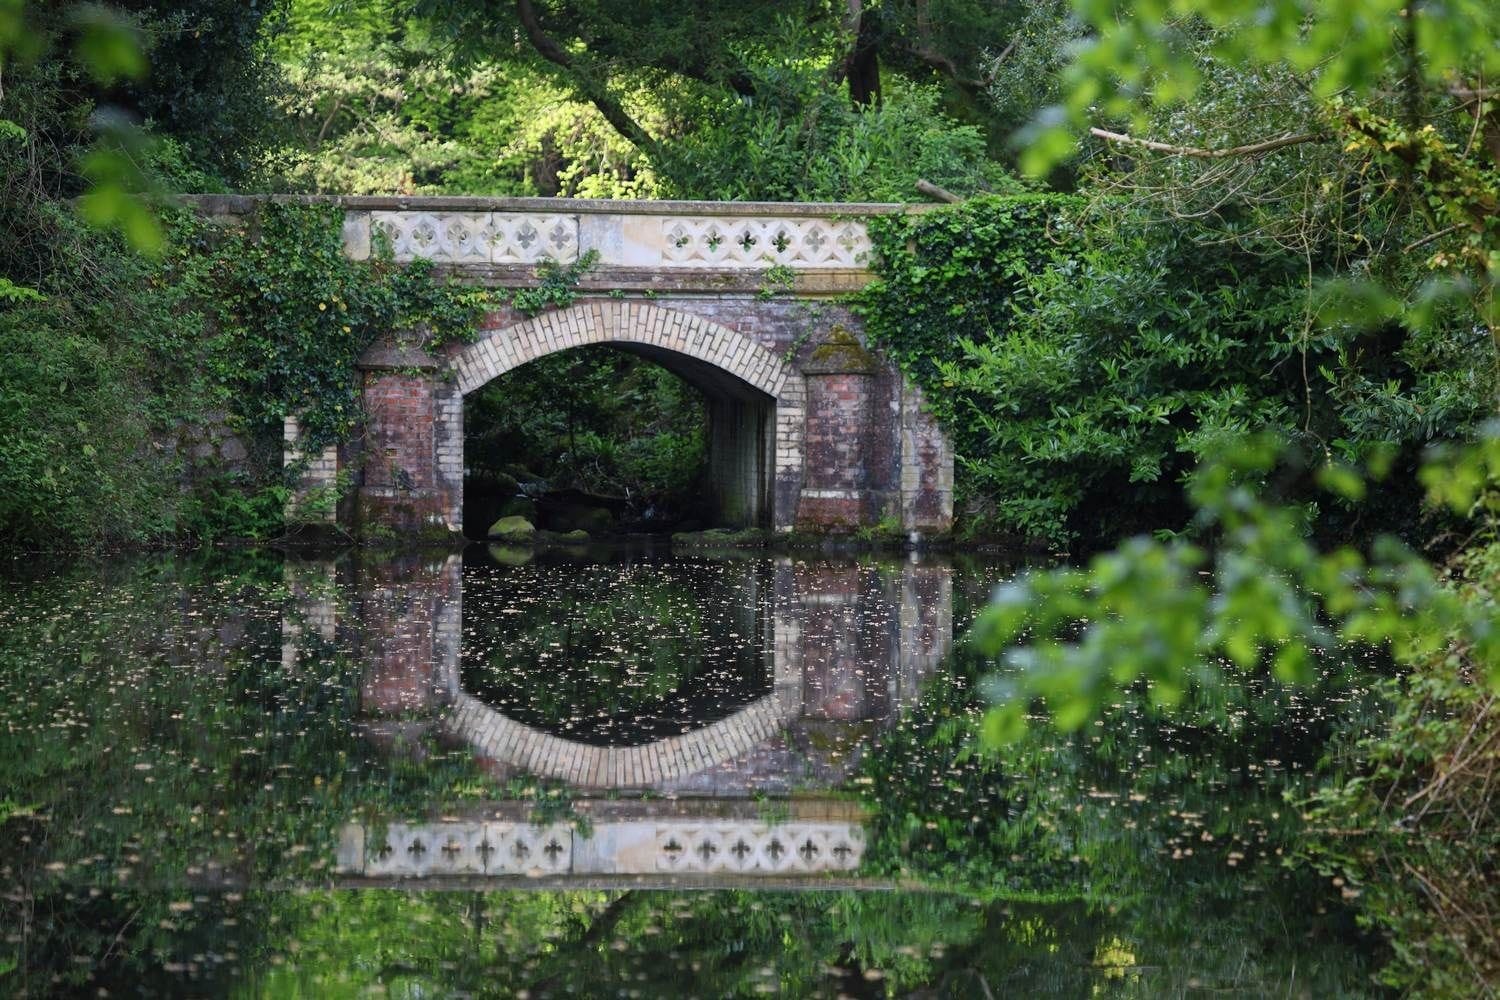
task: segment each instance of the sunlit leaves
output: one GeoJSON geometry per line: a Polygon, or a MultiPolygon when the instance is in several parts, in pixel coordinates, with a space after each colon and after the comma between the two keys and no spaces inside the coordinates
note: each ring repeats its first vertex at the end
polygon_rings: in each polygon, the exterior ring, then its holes
{"type": "Polygon", "coordinates": [[[140,195],[149,185],[132,150],[126,140],[133,132],[114,130],[84,157],[79,169],[91,186],[78,200],[78,210],[83,219],[97,228],[119,231],[135,249],[147,253],[158,253],[162,249],[163,231],[157,216],[140,195]]]}
{"type": "Polygon", "coordinates": [[[1142,126],[1146,109],[1191,100],[1199,86],[1198,44],[1206,35],[1211,56],[1225,64],[1249,67],[1284,62],[1307,77],[1313,91],[1326,98],[1339,93],[1366,93],[1408,65],[1406,47],[1415,41],[1410,63],[1425,81],[1442,82],[1458,74],[1478,72],[1482,79],[1492,79],[1500,69],[1496,10],[1485,0],[1409,4],[1394,0],[1286,0],[1248,5],[1238,0],[1164,0],[1122,8],[1108,0],[1077,0],[1075,10],[1093,32],[1066,73],[1063,105],[1038,121],[1021,160],[1024,170],[1043,174],[1071,152],[1073,131],[1101,118],[1127,118],[1142,126]]]}
{"type": "MultiPolygon", "coordinates": [[[[1320,553],[1300,530],[1300,517],[1261,499],[1252,481],[1272,468],[1274,441],[1260,438],[1197,474],[1191,491],[1200,511],[1200,525],[1219,532],[1211,571],[1200,572],[1204,554],[1180,540],[1134,540],[1092,561],[1086,571],[1068,568],[1029,574],[999,592],[974,629],[973,642],[1004,665],[995,694],[1004,700],[986,723],[985,734],[994,739],[1018,737],[1025,707],[1038,698],[1058,728],[1072,731],[1096,714],[1099,704],[1141,680],[1169,706],[1189,684],[1214,682],[1222,659],[1248,671],[1265,666],[1281,681],[1306,683],[1313,675],[1316,660],[1342,642],[1384,646],[1409,664],[1450,645],[1462,649],[1495,688],[1500,688],[1500,637],[1492,607],[1465,602],[1452,588],[1441,585],[1431,567],[1394,539],[1377,539],[1367,563],[1353,550],[1320,553]]],[[[1423,472],[1434,499],[1470,513],[1481,496],[1491,514],[1500,483],[1500,437],[1492,434],[1470,448],[1449,450],[1423,472]]],[[[1351,468],[1328,464],[1317,472],[1324,487],[1351,500],[1363,495],[1364,479],[1351,468]]]]}

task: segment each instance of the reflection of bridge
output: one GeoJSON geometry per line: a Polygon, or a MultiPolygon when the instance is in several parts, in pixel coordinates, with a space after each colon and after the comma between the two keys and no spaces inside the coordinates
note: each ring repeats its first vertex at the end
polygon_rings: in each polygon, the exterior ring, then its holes
{"type": "MultiPolygon", "coordinates": [[[[462,565],[459,557],[410,555],[370,564],[353,563],[353,630],[366,665],[360,700],[370,738],[392,747],[428,731],[467,746],[496,779],[527,775],[563,781],[581,797],[572,808],[590,821],[586,839],[565,825],[532,827],[515,803],[493,803],[469,817],[411,826],[389,823],[377,848],[363,826],[345,829],[341,869],[370,878],[419,877],[693,875],[782,876],[855,869],[864,850],[858,811],[845,802],[805,797],[806,793],[836,787],[849,777],[863,744],[914,700],[921,682],[949,653],[952,635],[952,576],[948,566],[914,558],[882,565],[775,560],[770,576],[773,592],[763,643],[773,681],[768,695],[689,733],[637,746],[597,746],[560,737],[509,718],[462,689],[462,565]],[[750,796],[793,794],[776,822],[768,822],[750,796]],[[667,798],[592,799],[598,792],[654,792],[667,798]]],[[[292,591],[303,595],[299,621],[287,620],[285,657],[295,657],[299,629],[312,625],[331,637],[338,624],[329,586],[308,586],[307,577],[333,576],[333,564],[304,564],[291,571],[292,591]]]]}

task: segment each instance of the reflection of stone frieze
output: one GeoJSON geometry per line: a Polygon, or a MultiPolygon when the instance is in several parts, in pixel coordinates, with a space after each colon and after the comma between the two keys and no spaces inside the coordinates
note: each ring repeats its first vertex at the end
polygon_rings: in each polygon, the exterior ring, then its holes
{"type": "Polygon", "coordinates": [[[340,869],[370,876],[493,875],[534,876],[567,873],[571,867],[573,831],[565,825],[537,826],[504,822],[388,824],[384,831],[354,826],[344,828],[338,861],[340,869]]]}
{"type": "Polygon", "coordinates": [[[721,267],[783,265],[797,267],[860,268],[866,264],[871,245],[864,223],[850,220],[809,219],[677,217],[662,220],[664,263],[682,266],[721,267]]]}
{"type": "Polygon", "coordinates": [[[862,859],[865,844],[863,827],[853,822],[796,822],[776,824],[752,820],[631,820],[594,824],[587,838],[562,824],[539,826],[503,821],[441,822],[418,824],[391,823],[381,827],[350,824],[341,833],[337,870],[367,877],[420,878],[442,876],[528,877],[601,874],[721,873],[763,877],[856,871],[862,859]]]}
{"type": "Polygon", "coordinates": [[[535,263],[548,258],[566,263],[578,259],[578,222],[575,216],[534,213],[512,214],[484,212],[372,212],[371,227],[386,236],[396,260],[427,259],[442,263],[469,264],[535,263]]]}
{"type": "Polygon", "coordinates": [[[849,871],[858,868],[864,849],[863,831],[858,825],[817,823],[777,825],[736,822],[700,825],[659,824],[656,832],[657,870],[664,872],[723,872],[753,874],[789,874],[828,871],[849,871]]]}

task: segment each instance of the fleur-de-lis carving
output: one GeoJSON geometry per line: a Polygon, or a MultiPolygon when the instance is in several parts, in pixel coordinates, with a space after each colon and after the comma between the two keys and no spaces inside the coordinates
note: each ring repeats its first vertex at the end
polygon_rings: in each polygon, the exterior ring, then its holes
{"type": "Polygon", "coordinates": [[[719,848],[711,841],[706,839],[697,847],[697,852],[704,864],[710,863],[714,855],[718,853],[719,848]]]}
{"type": "Polygon", "coordinates": [[[819,848],[810,837],[797,849],[804,862],[808,864],[812,864],[820,852],[819,848]]]}
{"type": "Polygon", "coordinates": [[[739,838],[730,849],[740,864],[745,862],[747,856],[753,852],[753,848],[745,842],[744,838],[739,838]]]}
{"type": "Polygon", "coordinates": [[[544,853],[547,854],[549,863],[555,866],[558,862],[559,856],[563,854],[565,849],[556,838],[551,838],[544,849],[544,853]]]}
{"type": "Polygon", "coordinates": [[[463,844],[454,837],[450,837],[441,848],[442,852],[450,863],[459,855],[463,852],[463,844]]]}
{"type": "Polygon", "coordinates": [[[420,838],[413,840],[408,849],[408,853],[418,860],[427,852],[427,847],[420,838]]]}

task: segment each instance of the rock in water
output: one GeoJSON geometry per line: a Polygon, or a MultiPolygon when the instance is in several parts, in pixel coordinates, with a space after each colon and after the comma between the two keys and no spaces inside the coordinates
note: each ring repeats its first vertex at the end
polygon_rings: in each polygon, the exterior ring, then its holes
{"type": "Polygon", "coordinates": [[[488,537],[511,542],[529,542],[535,537],[536,529],[532,522],[523,517],[517,515],[502,517],[492,524],[488,532],[488,537]]]}

